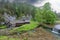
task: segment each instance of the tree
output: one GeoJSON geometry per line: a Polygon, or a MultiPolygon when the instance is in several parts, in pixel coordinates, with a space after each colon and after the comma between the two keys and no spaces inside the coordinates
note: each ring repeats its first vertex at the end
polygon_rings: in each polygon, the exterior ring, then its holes
{"type": "Polygon", "coordinates": [[[46,15],[42,15],[45,17],[46,22],[44,23],[50,24],[54,24],[56,19],[56,15],[55,12],[52,11],[50,5],[50,3],[46,3],[43,7],[44,13],[46,15]]]}
{"type": "Polygon", "coordinates": [[[54,24],[56,19],[56,15],[55,12],[52,11],[49,3],[46,3],[43,7],[42,9],[37,9],[37,12],[35,16],[36,16],[36,20],[43,23],[50,24],[54,24]]]}

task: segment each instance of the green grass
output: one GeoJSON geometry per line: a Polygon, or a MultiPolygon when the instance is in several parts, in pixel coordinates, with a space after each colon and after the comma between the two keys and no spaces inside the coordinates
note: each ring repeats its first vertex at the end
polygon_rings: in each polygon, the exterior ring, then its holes
{"type": "Polygon", "coordinates": [[[0,36],[0,40],[20,40],[20,38],[14,38],[6,36],[0,36]]]}
{"type": "Polygon", "coordinates": [[[0,29],[5,29],[7,27],[4,25],[2,26],[0,26],[0,29]]]}
{"type": "Polygon", "coordinates": [[[0,36],[0,40],[6,40],[8,38],[5,36],[0,36]]]}
{"type": "Polygon", "coordinates": [[[26,24],[17,28],[14,29],[9,32],[19,32],[28,31],[33,29],[37,27],[38,23],[38,22],[31,21],[30,24],[26,24]]]}

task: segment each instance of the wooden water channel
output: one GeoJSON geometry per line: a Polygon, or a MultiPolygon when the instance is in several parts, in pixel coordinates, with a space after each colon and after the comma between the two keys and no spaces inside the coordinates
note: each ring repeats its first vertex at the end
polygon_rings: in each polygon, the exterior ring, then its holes
{"type": "Polygon", "coordinates": [[[5,29],[0,29],[0,35],[9,35],[11,33],[9,31],[15,28],[17,28],[25,24],[29,24],[31,22],[27,20],[23,21],[18,20],[20,21],[17,20],[15,21],[11,22],[7,22],[5,25],[8,27],[5,29]]]}

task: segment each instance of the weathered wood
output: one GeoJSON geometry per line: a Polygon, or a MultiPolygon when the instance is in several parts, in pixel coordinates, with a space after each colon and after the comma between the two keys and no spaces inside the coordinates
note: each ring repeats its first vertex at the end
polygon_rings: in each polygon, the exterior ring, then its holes
{"type": "Polygon", "coordinates": [[[8,28],[11,27],[18,27],[25,24],[29,24],[31,22],[29,21],[24,21],[16,20],[14,21],[6,22],[6,24],[8,28]]]}

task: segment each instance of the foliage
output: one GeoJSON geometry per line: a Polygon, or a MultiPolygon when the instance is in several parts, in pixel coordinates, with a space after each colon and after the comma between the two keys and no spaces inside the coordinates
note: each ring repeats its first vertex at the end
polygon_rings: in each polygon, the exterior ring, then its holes
{"type": "Polygon", "coordinates": [[[52,11],[49,3],[46,3],[40,10],[39,7],[36,11],[35,19],[40,22],[50,24],[54,24],[56,19],[56,15],[55,12],[52,11]]]}
{"type": "MultiPolygon", "coordinates": [[[[0,8],[0,15],[4,14],[4,12],[6,12],[11,15],[14,16],[14,15],[18,17],[16,18],[19,18],[23,16],[28,16],[26,15],[30,16],[31,15],[33,20],[36,21],[44,23],[54,24],[55,20],[56,20],[56,16],[55,12],[53,12],[50,6],[50,3],[46,3],[42,8],[38,8],[26,3],[24,4],[25,3],[20,3],[17,5],[13,3],[10,3],[6,4],[6,2],[2,10],[0,8]]],[[[5,19],[1,19],[3,16],[1,16],[0,20],[0,21],[3,20],[5,19]]]]}

